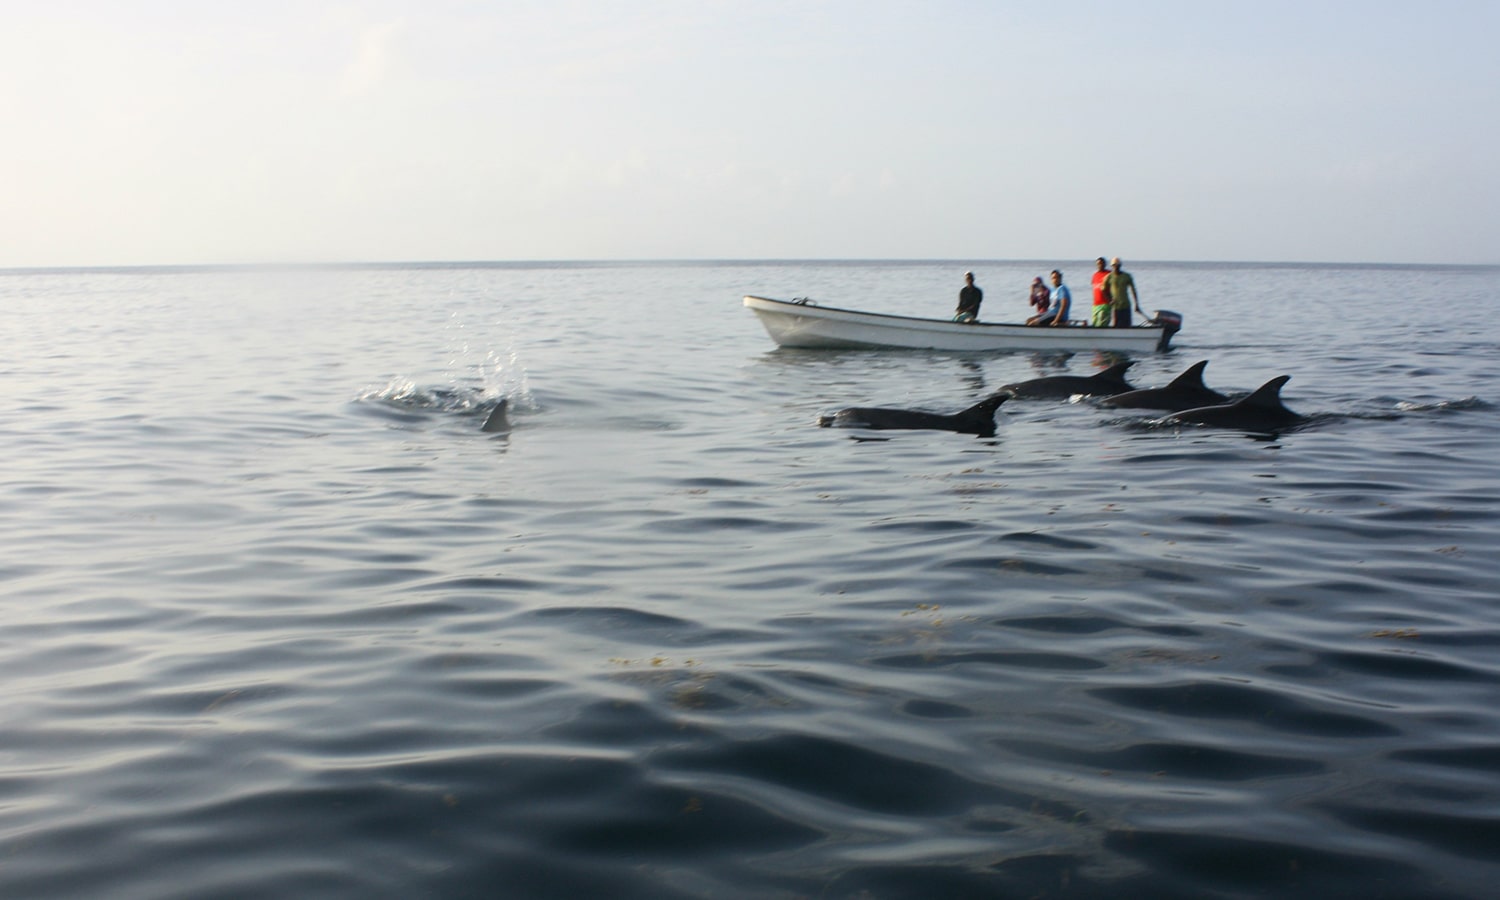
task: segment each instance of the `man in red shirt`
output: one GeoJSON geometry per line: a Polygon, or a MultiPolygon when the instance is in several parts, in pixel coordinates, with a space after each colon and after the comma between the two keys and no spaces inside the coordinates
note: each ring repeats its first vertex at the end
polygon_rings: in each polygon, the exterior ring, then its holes
{"type": "Polygon", "coordinates": [[[1101,257],[1096,260],[1097,270],[1092,276],[1093,304],[1090,325],[1094,327],[1106,327],[1111,325],[1112,319],[1111,300],[1104,294],[1104,280],[1109,274],[1105,259],[1101,257]]]}

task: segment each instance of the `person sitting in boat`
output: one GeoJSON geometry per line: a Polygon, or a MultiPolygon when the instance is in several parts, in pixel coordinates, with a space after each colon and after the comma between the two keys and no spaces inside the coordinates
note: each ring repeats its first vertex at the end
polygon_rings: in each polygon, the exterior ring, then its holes
{"type": "Polygon", "coordinates": [[[1071,304],[1071,292],[1063,283],[1062,273],[1058,270],[1053,270],[1049,275],[1054,287],[1050,290],[1050,304],[1046,311],[1027,320],[1026,325],[1043,326],[1067,326],[1069,322],[1068,317],[1071,304]]]}
{"type": "Polygon", "coordinates": [[[965,273],[965,287],[961,289],[958,300],[958,305],[952,321],[964,323],[975,323],[983,297],[983,291],[975,285],[974,275],[971,271],[965,273]]]}
{"type": "Polygon", "coordinates": [[[1034,315],[1042,315],[1048,310],[1050,298],[1050,292],[1041,277],[1036,277],[1031,285],[1029,302],[1034,311],[1034,315]]]}

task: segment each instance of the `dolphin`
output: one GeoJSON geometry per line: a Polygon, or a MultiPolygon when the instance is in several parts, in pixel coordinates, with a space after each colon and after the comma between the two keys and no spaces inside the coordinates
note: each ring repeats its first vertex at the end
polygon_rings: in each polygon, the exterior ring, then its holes
{"type": "Polygon", "coordinates": [[[1134,362],[1124,361],[1091,376],[1059,375],[1042,377],[1003,386],[1000,390],[1023,399],[1044,399],[1067,398],[1075,395],[1110,396],[1135,391],[1134,387],[1125,381],[1124,374],[1134,362]]]}
{"type": "Polygon", "coordinates": [[[480,430],[485,433],[509,432],[511,427],[508,417],[508,398],[502,397],[489,414],[480,430]]]}
{"type": "Polygon", "coordinates": [[[994,436],[996,430],[994,420],[996,409],[1011,396],[1006,393],[998,393],[962,411],[949,415],[907,409],[853,407],[841,410],[832,415],[821,416],[817,424],[823,427],[842,427],[876,429],[921,429],[944,430],[984,437],[994,436]]]}
{"type": "Polygon", "coordinates": [[[1152,409],[1179,411],[1229,403],[1229,398],[1207,387],[1204,383],[1202,373],[1209,360],[1203,360],[1192,365],[1164,387],[1136,390],[1114,395],[1101,400],[1099,405],[1117,408],[1152,409]]]}
{"type": "Polygon", "coordinates": [[[1280,399],[1280,389],[1292,376],[1282,375],[1270,380],[1246,397],[1233,402],[1180,411],[1166,417],[1165,422],[1187,423],[1231,428],[1260,433],[1271,433],[1306,422],[1306,418],[1285,407],[1280,399]]]}

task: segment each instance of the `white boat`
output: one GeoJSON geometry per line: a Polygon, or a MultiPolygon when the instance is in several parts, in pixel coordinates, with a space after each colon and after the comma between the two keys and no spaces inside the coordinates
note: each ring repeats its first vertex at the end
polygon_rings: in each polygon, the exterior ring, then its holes
{"type": "Polygon", "coordinates": [[[1137,326],[1097,328],[1079,324],[1066,327],[1038,327],[1019,324],[959,323],[947,320],[864,312],[819,305],[809,299],[781,300],[745,295],[743,304],[755,313],[776,345],[789,348],[850,349],[895,348],[959,351],[1062,350],[1072,351],[1107,350],[1146,352],[1166,349],[1172,337],[1181,328],[1181,315],[1167,311],[1157,311],[1154,317],[1137,326]]]}

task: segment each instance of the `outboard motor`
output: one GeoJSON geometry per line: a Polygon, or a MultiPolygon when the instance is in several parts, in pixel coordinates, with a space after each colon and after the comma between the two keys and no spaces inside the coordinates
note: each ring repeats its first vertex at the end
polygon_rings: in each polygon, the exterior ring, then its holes
{"type": "Polygon", "coordinates": [[[1162,334],[1156,347],[1157,351],[1164,351],[1168,349],[1171,338],[1181,329],[1182,321],[1181,314],[1171,311],[1157,310],[1152,320],[1153,324],[1160,325],[1163,329],[1162,334]]]}

